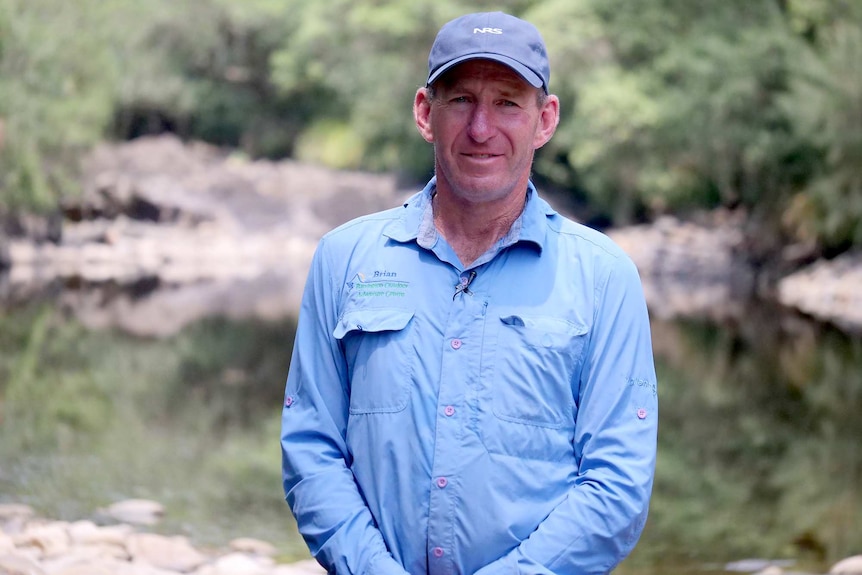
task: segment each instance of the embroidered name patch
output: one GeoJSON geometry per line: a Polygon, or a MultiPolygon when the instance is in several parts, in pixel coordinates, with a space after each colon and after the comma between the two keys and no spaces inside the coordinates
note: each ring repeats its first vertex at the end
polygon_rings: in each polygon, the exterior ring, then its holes
{"type": "Polygon", "coordinates": [[[369,274],[359,272],[345,285],[359,298],[381,297],[388,298],[401,298],[406,296],[409,288],[409,282],[398,279],[397,272],[384,271],[379,270],[369,274]]]}

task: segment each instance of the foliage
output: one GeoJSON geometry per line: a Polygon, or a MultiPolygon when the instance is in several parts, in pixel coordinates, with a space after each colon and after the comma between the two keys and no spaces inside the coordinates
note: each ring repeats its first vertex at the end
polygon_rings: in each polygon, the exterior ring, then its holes
{"type": "Polygon", "coordinates": [[[720,205],[746,209],[781,241],[802,241],[834,251],[862,243],[862,210],[859,178],[860,70],[862,7],[852,0],[728,0],[706,4],[684,0],[508,0],[490,5],[480,0],[378,0],[310,2],[299,0],[208,0],[133,2],[129,0],[74,0],[57,6],[49,0],[0,0],[0,206],[49,207],[74,188],[77,156],[103,137],[129,138],[165,130],[241,150],[251,157],[293,157],[341,168],[394,171],[420,182],[434,169],[431,149],[416,133],[410,110],[415,90],[424,82],[427,51],[440,24],[469,10],[501,9],[532,20],[545,35],[552,62],[551,89],[561,97],[563,118],[556,137],[539,152],[534,169],[538,179],[588,200],[591,210],[618,224],[720,205]]]}
{"type": "Polygon", "coordinates": [[[629,563],[661,565],[689,562],[698,565],[735,557],[790,558],[812,567],[815,572],[855,552],[862,536],[859,493],[862,461],[855,439],[862,431],[856,412],[862,400],[862,380],[854,376],[862,359],[861,343],[815,325],[788,327],[774,321],[774,310],[756,309],[744,325],[716,327],[700,322],[654,323],[662,407],[658,462],[650,516],[644,536],[629,563]]]}
{"type": "Polygon", "coordinates": [[[801,189],[785,213],[785,221],[801,239],[819,241],[830,248],[850,243],[862,246],[862,172],[858,169],[862,164],[862,69],[859,65],[862,57],[862,8],[857,8],[856,19],[841,19],[821,25],[817,30],[818,42],[813,46],[806,46],[795,63],[794,89],[785,100],[785,105],[794,118],[797,131],[819,151],[821,159],[816,165],[806,186],[801,189]]]}
{"type": "Polygon", "coordinates": [[[105,44],[105,30],[110,28],[106,19],[107,10],[99,0],[82,0],[72,3],[59,3],[48,0],[0,0],[0,132],[0,190],[6,205],[48,208],[55,202],[59,194],[73,184],[75,174],[69,160],[69,155],[98,141],[112,109],[118,70],[105,44]]]}

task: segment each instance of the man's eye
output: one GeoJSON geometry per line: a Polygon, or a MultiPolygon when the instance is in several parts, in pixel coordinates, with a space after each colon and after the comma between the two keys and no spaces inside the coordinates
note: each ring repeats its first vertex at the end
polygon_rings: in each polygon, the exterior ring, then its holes
{"type": "Polygon", "coordinates": [[[459,96],[452,98],[451,102],[456,103],[465,103],[469,102],[469,98],[466,96],[459,96]]]}

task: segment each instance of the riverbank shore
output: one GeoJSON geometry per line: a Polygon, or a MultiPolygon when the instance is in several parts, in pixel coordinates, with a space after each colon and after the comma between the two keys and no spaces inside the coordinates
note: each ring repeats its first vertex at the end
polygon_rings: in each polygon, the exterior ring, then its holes
{"type": "Polygon", "coordinates": [[[173,575],[182,573],[189,575],[319,575],[325,572],[313,559],[284,564],[278,561],[276,548],[268,542],[247,538],[233,539],[226,549],[211,549],[194,546],[186,537],[161,535],[144,530],[145,526],[155,524],[163,511],[158,503],[144,500],[129,500],[116,503],[102,512],[106,523],[98,524],[89,520],[66,522],[38,517],[29,506],[18,504],[0,504],[0,575],[173,575]]]}
{"type": "MultiPolygon", "coordinates": [[[[196,547],[185,537],[162,535],[145,531],[141,528],[156,523],[163,510],[160,504],[146,500],[119,501],[101,512],[108,523],[98,524],[89,520],[66,522],[38,517],[30,506],[19,504],[0,504],[0,575],[321,575],[326,572],[312,559],[286,563],[276,561],[276,548],[268,542],[247,538],[233,539],[225,550],[196,547]]],[[[792,561],[744,560],[727,563],[721,571],[759,575],[817,575],[793,570],[792,561]]],[[[829,575],[862,575],[862,555],[843,559],[830,568],[829,575]]]]}
{"type": "MultiPolygon", "coordinates": [[[[275,314],[297,309],[307,268],[319,238],[328,230],[356,216],[394,206],[416,190],[402,190],[394,176],[334,171],[289,161],[250,161],[202,144],[185,144],[170,135],[99,147],[86,160],[83,179],[84,197],[66,202],[54,221],[31,224],[29,232],[0,241],[0,260],[8,269],[0,275],[0,301],[24,300],[56,282],[97,287],[107,284],[133,287],[138,297],[105,302],[106,298],[82,296],[67,303],[85,324],[96,326],[114,325],[131,313],[140,335],[169,335],[206,312],[200,308],[212,300],[240,305],[248,298],[232,296],[239,290],[258,289],[263,296],[252,309],[227,310],[237,315],[262,313],[275,314]],[[171,293],[155,302],[139,297],[141,286],[169,286],[171,293]],[[149,322],[139,318],[159,318],[149,322]]],[[[694,222],[666,216],[651,224],[608,230],[608,234],[631,256],[641,272],[650,311],[660,317],[705,317],[718,320],[739,317],[753,298],[765,299],[851,332],[862,332],[862,253],[843,255],[835,259],[776,266],[786,271],[777,278],[752,261],[742,215],[721,212],[694,222]]]]}

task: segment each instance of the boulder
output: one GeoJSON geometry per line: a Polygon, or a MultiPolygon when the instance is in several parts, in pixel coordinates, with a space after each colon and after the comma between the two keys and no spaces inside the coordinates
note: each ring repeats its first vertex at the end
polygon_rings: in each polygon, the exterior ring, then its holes
{"type": "Polygon", "coordinates": [[[154,525],[160,520],[164,513],[164,507],[159,503],[154,501],[142,499],[130,499],[111,504],[110,506],[100,511],[121,522],[142,525],[154,525]]]}
{"type": "Polygon", "coordinates": [[[0,554],[0,572],[4,575],[45,575],[45,572],[36,561],[21,554],[13,554],[0,554]]]}
{"type": "Polygon", "coordinates": [[[26,519],[31,517],[34,515],[34,511],[30,506],[22,504],[0,504],[0,521],[6,522],[15,519],[19,519],[21,518],[26,519]]]}
{"type": "Polygon", "coordinates": [[[859,288],[862,284],[862,253],[852,253],[843,255],[831,260],[817,262],[780,280],[777,289],[779,301],[783,304],[825,321],[829,321],[843,328],[857,331],[862,330],[862,292],[859,288]]]}
{"type": "Polygon", "coordinates": [[[67,552],[70,546],[70,541],[65,522],[50,522],[49,523],[32,525],[27,527],[23,532],[12,537],[16,547],[29,547],[37,549],[40,556],[49,558],[57,556],[67,552]]]}
{"type": "Polygon", "coordinates": [[[231,553],[218,558],[210,564],[197,571],[195,575],[269,575],[274,565],[273,559],[251,556],[240,553],[231,553]]]}
{"type": "Polygon", "coordinates": [[[149,533],[137,533],[129,537],[127,548],[134,562],[153,566],[158,568],[172,571],[187,572],[194,570],[207,562],[207,557],[192,546],[187,538],[182,536],[174,536],[170,537],[149,533]]]}
{"type": "Polygon", "coordinates": [[[79,545],[107,545],[120,547],[124,547],[126,540],[133,532],[133,528],[129,525],[124,524],[107,526],[99,526],[91,521],[83,520],[71,523],[67,529],[70,537],[73,543],[79,545]]]}
{"type": "Polygon", "coordinates": [[[229,543],[229,547],[235,551],[248,554],[270,557],[275,556],[277,552],[276,548],[270,543],[256,539],[250,538],[236,538],[229,543]]]}
{"type": "Polygon", "coordinates": [[[278,565],[271,571],[271,575],[323,575],[326,571],[314,559],[297,562],[289,565],[278,565]]]}
{"type": "Polygon", "coordinates": [[[832,566],[829,572],[830,574],[841,575],[857,575],[862,574],[862,555],[856,555],[844,559],[832,566]]]}

